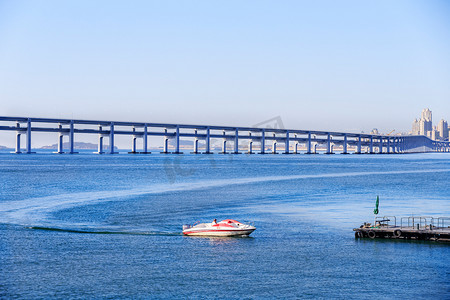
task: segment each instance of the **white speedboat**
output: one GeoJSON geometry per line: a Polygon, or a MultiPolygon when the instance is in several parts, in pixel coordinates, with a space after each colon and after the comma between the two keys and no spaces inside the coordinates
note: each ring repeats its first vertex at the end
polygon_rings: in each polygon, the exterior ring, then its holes
{"type": "Polygon", "coordinates": [[[200,223],[198,222],[193,225],[183,225],[183,234],[191,236],[214,236],[219,237],[242,236],[247,236],[251,234],[256,228],[253,226],[248,224],[244,224],[232,219],[228,219],[218,222],[215,220],[211,223],[200,223]]]}

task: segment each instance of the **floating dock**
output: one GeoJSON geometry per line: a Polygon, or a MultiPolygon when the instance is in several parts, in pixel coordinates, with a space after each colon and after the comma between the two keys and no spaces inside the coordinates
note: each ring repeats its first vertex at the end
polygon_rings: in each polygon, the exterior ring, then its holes
{"type": "Polygon", "coordinates": [[[358,228],[354,228],[355,238],[368,238],[373,239],[377,238],[394,239],[402,239],[417,240],[450,242],[450,217],[436,217],[414,216],[400,218],[400,224],[398,224],[396,216],[386,216],[381,218],[377,217],[374,224],[369,223],[365,223],[358,228]]]}

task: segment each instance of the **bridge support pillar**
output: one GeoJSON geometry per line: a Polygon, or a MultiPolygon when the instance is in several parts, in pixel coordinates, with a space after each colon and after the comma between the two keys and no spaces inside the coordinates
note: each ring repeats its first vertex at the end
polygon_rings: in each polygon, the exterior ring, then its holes
{"type": "Polygon", "coordinates": [[[162,154],[170,154],[170,152],[168,152],[169,140],[167,127],[164,131],[165,135],[163,141],[163,151],[159,153],[162,154]]]}
{"type": "Polygon", "coordinates": [[[308,135],[307,147],[307,151],[306,154],[310,154],[312,153],[311,150],[312,150],[311,145],[312,147],[311,140],[311,132],[309,132],[308,135]]]}
{"type": "Polygon", "coordinates": [[[295,134],[294,137],[295,140],[294,151],[293,153],[296,154],[298,154],[298,149],[299,151],[298,147],[299,143],[297,139],[297,134],[295,134]]]}
{"type": "Polygon", "coordinates": [[[391,140],[389,136],[387,139],[387,154],[390,154],[391,152],[391,140]]]}
{"type": "Polygon", "coordinates": [[[116,154],[118,153],[113,150],[115,150],[114,145],[114,127],[114,123],[112,122],[111,121],[110,126],[109,144],[109,154],[116,154]]]}
{"type": "Polygon", "coordinates": [[[250,138],[248,146],[248,152],[246,153],[250,154],[254,154],[252,147],[253,147],[253,140],[251,138],[252,134],[253,133],[249,132],[249,136],[250,138]]]}
{"type": "Polygon", "coordinates": [[[327,149],[325,154],[333,154],[331,146],[331,136],[328,132],[327,137],[327,149]]]}
{"type": "Polygon", "coordinates": [[[168,132],[166,128],[165,131],[165,135],[163,141],[163,151],[159,153],[164,154],[169,154],[168,149],[169,137],[167,136],[168,132]]]}
{"type": "Polygon", "coordinates": [[[63,143],[64,135],[62,131],[62,126],[60,123],[59,126],[58,125],[60,131],[59,133],[58,140],[58,144],[57,151],[55,153],[59,154],[63,154],[64,152],[63,147],[63,143]]]}
{"type": "Polygon", "coordinates": [[[371,135],[370,140],[369,153],[372,154],[374,153],[373,148],[373,138],[371,135]]]}
{"type": "Polygon", "coordinates": [[[357,150],[355,153],[356,154],[361,154],[361,142],[362,138],[360,134],[358,137],[357,150]]]}
{"type": "Polygon", "coordinates": [[[228,154],[227,149],[227,140],[224,138],[222,142],[222,150],[221,154],[228,154]]]}
{"type": "Polygon", "coordinates": [[[314,154],[317,154],[317,148],[318,144],[316,142],[314,145],[314,154]]]}
{"type": "Polygon", "coordinates": [[[205,150],[204,154],[212,154],[212,152],[210,150],[210,129],[211,128],[207,127],[206,132],[206,142],[205,140],[206,146],[206,152],[205,150]]]}
{"type": "Polygon", "coordinates": [[[18,121],[16,124],[16,128],[18,129],[16,133],[16,136],[15,151],[11,153],[20,154],[21,154],[21,132],[19,131],[20,125],[20,124],[18,121]]]}
{"type": "Polygon", "coordinates": [[[383,138],[381,137],[379,137],[379,154],[383,154],[383,138]]]}
{"type": "Polygon", "coordinates": [[[285,145],[285,149],[284,154],[290,154],[290,136],[289,131],[286,132],[285,145]]]}
{"type": "Polygon", "coordinates": [[[261,140],[260,144],[261,144],[260,154],[265,154],[265,129],[262,129],[261,136],[261,140]]]}
{"type": "Polygon", "coordinates": [[[23,153],[21,151],[21,147],[20,143],[21,135],[18,131],[16,134],[16,144],[14,153],[17,154],[23,153]]]}
{"type": "Polygon", "coordinates": [[[198,136],[198,131],[197,128],[194,132],[195,137],[194,140],[193,148],[193,152],[190,153],[192,154],[199,154],[198,149],[198,142],[199,140],[197,134],[198,136]]]}
{"type": "Polygon", "coordinates": [[[104,138],[101,134],[99,137],[98,150],[98,152],[96,153],[100,154],[104,154],[105,152],[103,150],[103,142],[104,138]]]}
{"type": "Polygon", "coordinates": [[[198,150],[198,145],[199,141],[197,137],[194,141],[194,149],[193,154],[197,154],[199,153],[198,150]]]}
{"type": "Polygon", "coordinates": [[[180,137],[179,126],[176,126],[175,139],[175,152],[172,153],[175,154],[182,154],[184,153],[180,151],[180,137]]]}
{"type": "Polygon", "coordinates": [[[241,152],[239,152],[239,129],[237,128],[236,127],[235,132],[234,146],[234,150],[233,154],[241,154],[241,152]]]}
{"type": "Polygon", "coordinates": [[[127,152],[130,154],[135,154],[137,153],[136,148],[136,140],[137,138],[135,134],[136,133],[136,129],[134,126],[132,129],[133,133],[132,138],[132,143],[131,152],[127,152]]]}
{"type": "Polygon", "coordinates": [[[150,154],[152,153],[148,151],[148,125],[146,124],[144,125],[143,140],[143,154],[150,154]]]}
{"type": "Polygon", "coordinates": [[[69,154],[75,154],[79,152],[75,152],[74,147],[74,123],[72,119],[70,122],[69,139],[69,145],[70,151],[69,149],[69,154]]]}
{"type": "Polygon", "coordinates": [[[31,143],[31,119],[28,119],[27,121],[27,125],[26,142],[26,152],[27,154],[31,154],[35,152],[32,152],[31,143]]]}
{"type": "Polygon", "coordinates": [[[222,152],[221,150],[220,154],[228,154],[227,151],[227,144],[226,133],[227,132],[223,131],[222,147],[222,152]]]}
{"type": "MultiPolygon", "coordinates": [[[[99,133],[98,148],[97,152],[93,152],[96,154],[104,154],[105,152],[103,150],[103,145],[104,135],[101,133],[99,133]]],[[[98,130],[101,132],[102,130],[102,125],[101,127],[100,125],[98,130]]]]}
{"type": "Polygon", "coordinates": [[[132,151],[130,152],[135,153],[137,153],[136,148],[136,140],[137,140],[136,136],[133,136],[132,139],[132,151]]]}
{"type": "Polygon", "coordinates": [[[342,154],[348,154],[348,141],[347,134],[345,134],[344,137],[343,146],[343,150],[342,154]]]}
{"type": "Polygon", "coordinates": [[[276,134],[274,132],[273,136],[274,140],[272,142],[272,154],[278,154],[276,149],[277,143],[277,142],[275,138],[276,138],[276,134]]]}

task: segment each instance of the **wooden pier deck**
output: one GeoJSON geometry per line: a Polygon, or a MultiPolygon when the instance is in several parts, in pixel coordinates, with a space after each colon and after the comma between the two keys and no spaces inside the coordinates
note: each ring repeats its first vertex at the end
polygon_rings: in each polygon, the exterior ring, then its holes
{"type": "Polygon", "coordinates": [[[397,217],[390,217],[376,218],[375,224],[365,223],[358,228],[354,228],[355,238],[368,238],[373,239],[377,238],[394,239],[424,240],[435,241],[450,242],[450,218],[444,217],[437,218],[429,217],[404,217],[399,220],[401,220],[400,224],[397,224],[397,217]]]}

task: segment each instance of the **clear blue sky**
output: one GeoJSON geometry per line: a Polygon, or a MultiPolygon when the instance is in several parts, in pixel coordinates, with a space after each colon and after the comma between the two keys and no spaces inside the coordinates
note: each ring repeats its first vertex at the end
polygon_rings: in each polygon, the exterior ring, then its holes
{"type": "Polygon", "coordinates": [[[248,126],[275,116],[281,116],[287,128],[367,132],[376,127],[386,132],[392,130],[409,131],[413,120],[426,106],[432,110],[435,123],[441,118],[450,119],[450,2],[433,0],[383,1],[83,1],[0,1],[0,115],[191,123],[196,124],[220,124],[248,126]]]}

